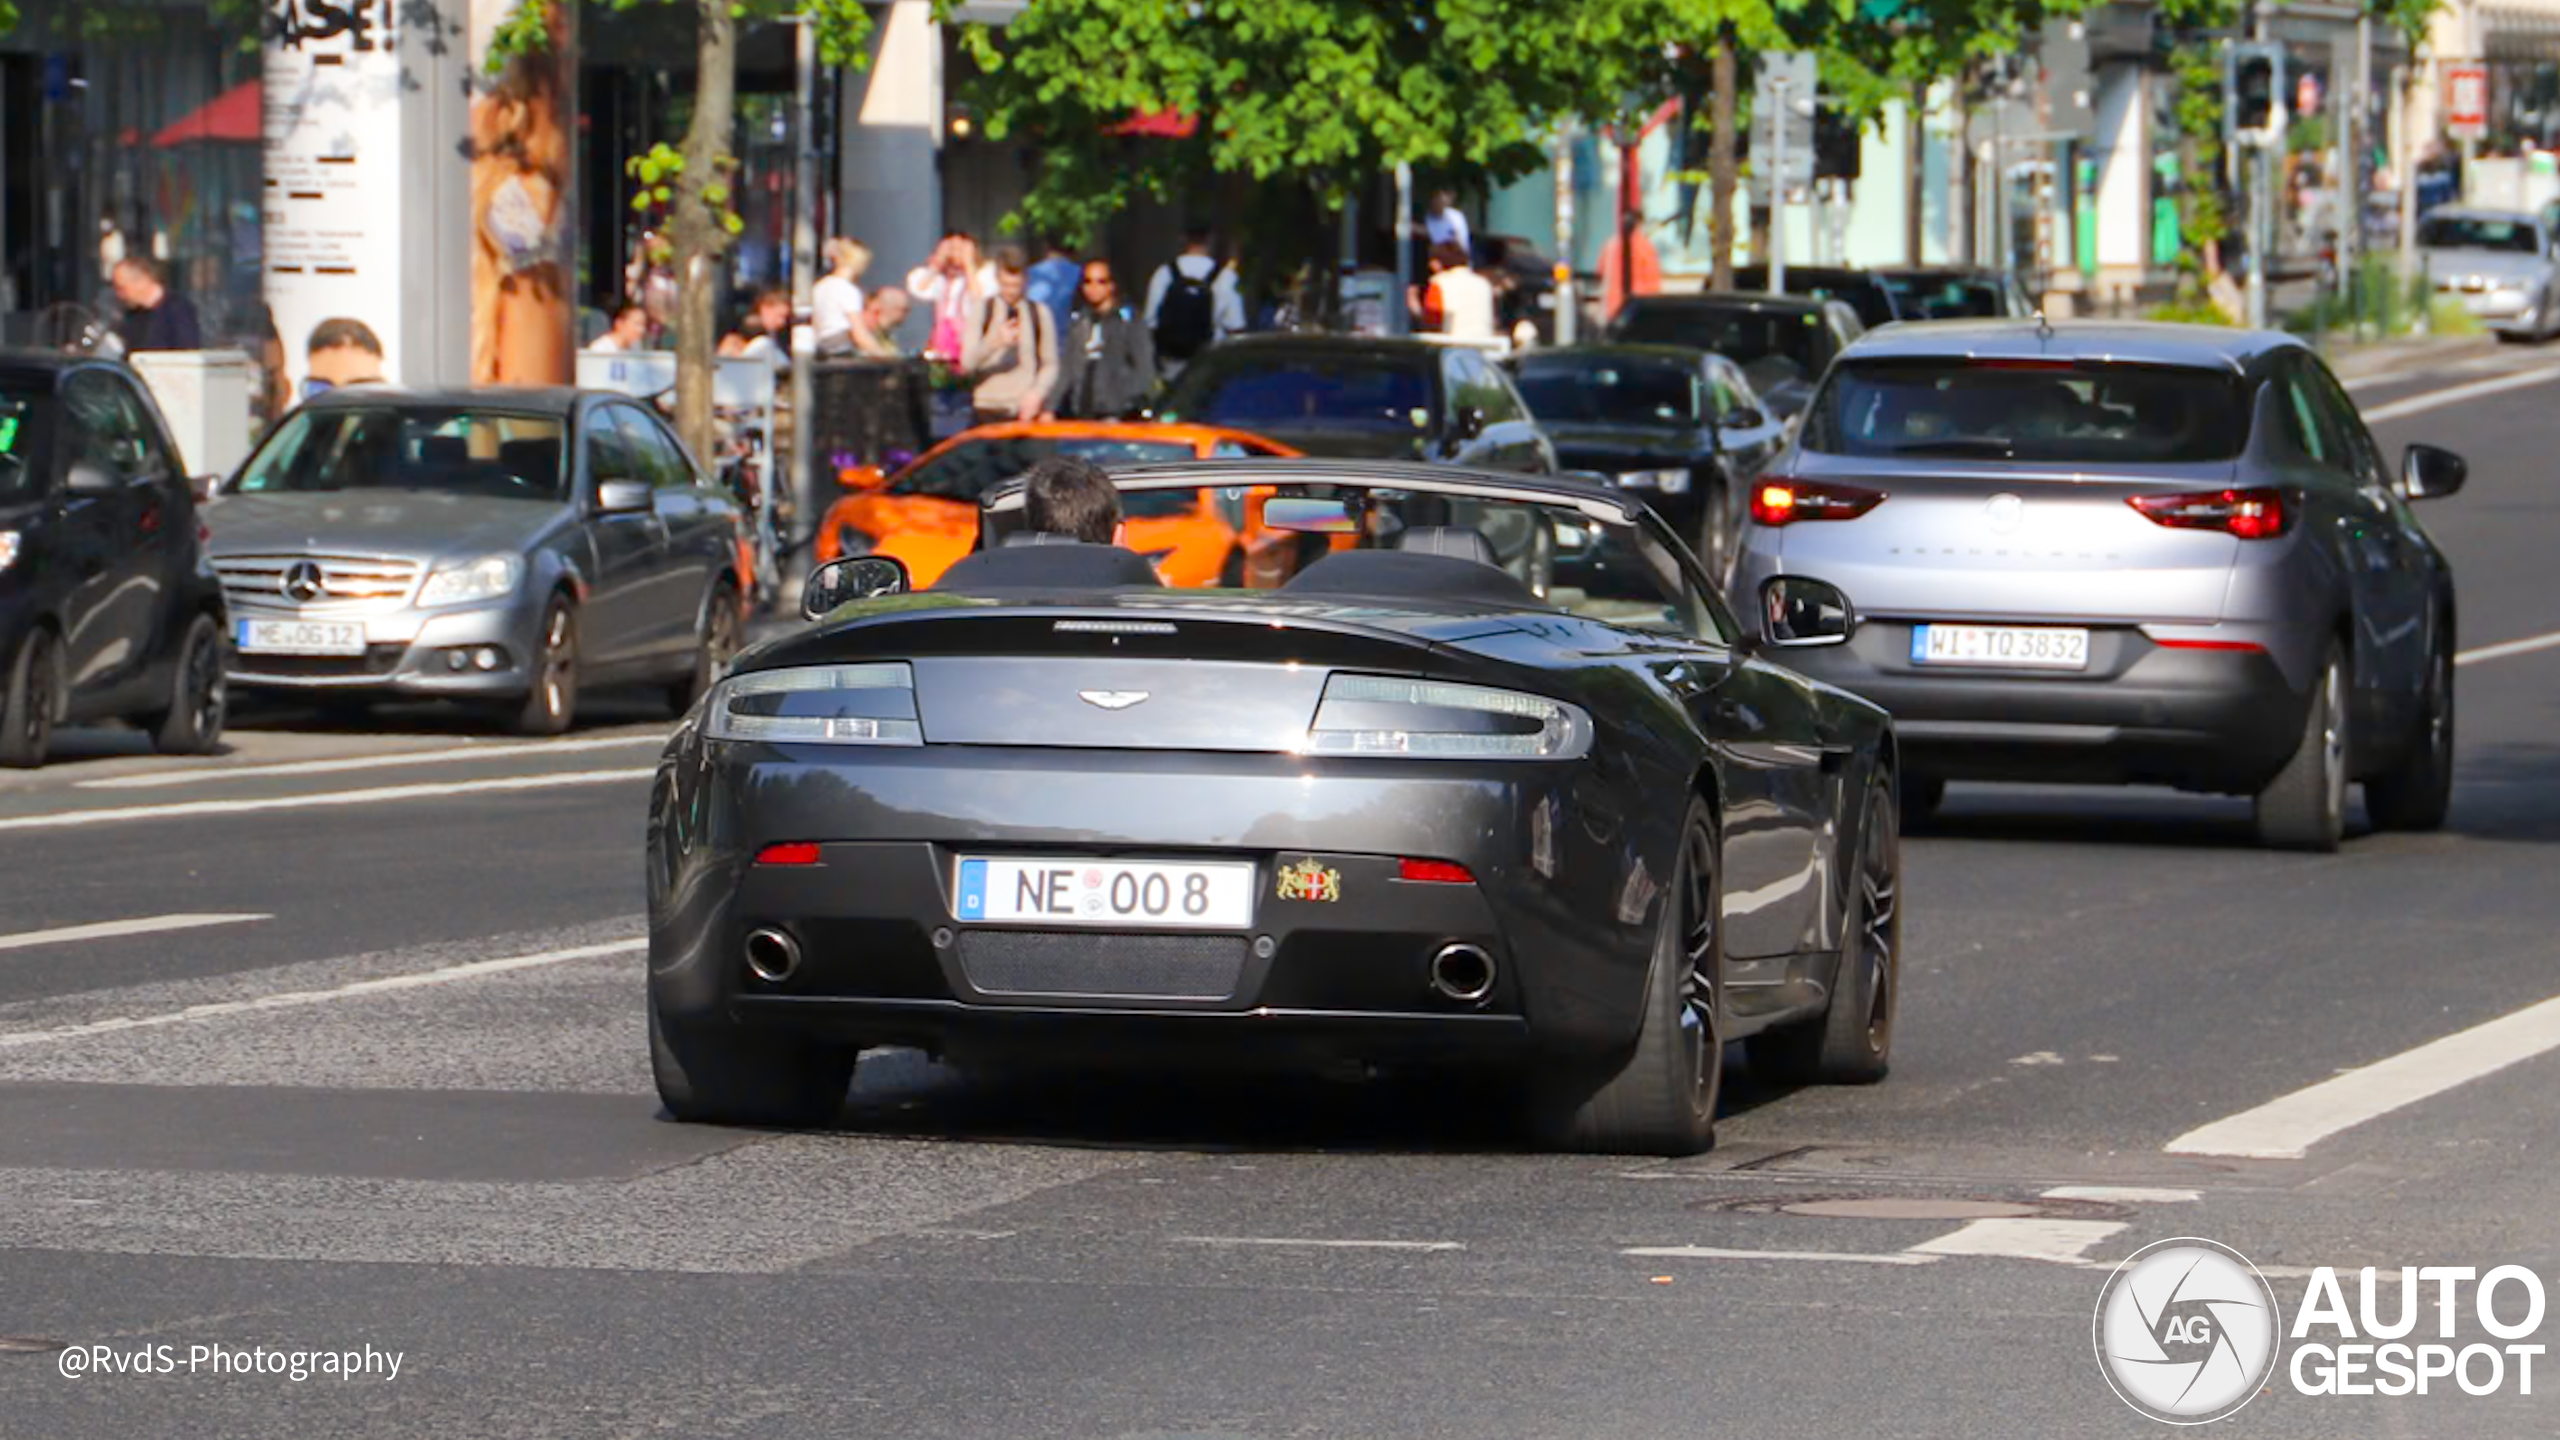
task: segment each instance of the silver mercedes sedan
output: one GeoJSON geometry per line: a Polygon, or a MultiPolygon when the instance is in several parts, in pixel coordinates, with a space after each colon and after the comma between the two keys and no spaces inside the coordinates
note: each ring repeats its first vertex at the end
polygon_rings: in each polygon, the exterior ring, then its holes
{"type": "Polygon", "coordinates": [[[2505,340],[2545,340],[2560,330],[2560,259],[2553,253],[2560,241],[2535,214],[2467,207],[2441,207],[2427,214],[2416,235],[2421,258],[2437,294],[2459,300],[2471,314],[2505,340]]]}
{"type": "Polygon", "coordinates": [[[1862,621],[1848,645],[1791,656],[1795,667],[1887,706],[1900,731],[1907,814],[1934,808],[1948,779],[2151,784],[2254,797],[2258,833],[2269,844],[2326,850],[2340,843],[2350,782],[2362,782],[2368,819],[2381,828],[2430,829],[2443,823],[2451,788],[2456,595],[2450,565],[2412,514],[2410,502],[2456,491],[2467,468],[2452,452],[2412,444],[2394,470],[2318,356],[2279,333],[2135,323],[1984,320],[1890,327],[1862,338],[1827,373],[1792,449],[1754,486],[1731,593],[1751,596],[1773,574],[1818,575],[1858,598],[1862,621]]]}
{"type": "Polygon", "coordinates": [[[341,705],[394,696],[464,700],[494,706],[523,734],[557,734],[570,726],[582,687],[614,682],[659,685],[680,712],[720,677],[744,635],[742,534],[737,503],[711,486],[659,417],[622,396],[554,388],[418,392],[362,385],[326,393],[289,414],[208,505],[209,549],[232,614],[235,687],[299,692],[341,705]]]}

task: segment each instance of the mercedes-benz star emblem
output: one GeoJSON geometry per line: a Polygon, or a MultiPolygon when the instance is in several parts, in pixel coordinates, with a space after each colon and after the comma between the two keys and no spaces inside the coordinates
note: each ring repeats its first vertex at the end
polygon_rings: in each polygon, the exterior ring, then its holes
{"type": "Polygon", "coordinates": [[[2015,532],[2022,522],[2024,504],[2022,496],[2012,493],[2001,493],[1993,496],[1985,503],[1984,511],[1987,522],[1995,533],[2006,534],[2015,532]]]}
{"type": "Polygon", "coordinates": [[[314,562],[304,560],[295,562],[284,571],[280,583],[285,596],[297,603],[306,603],[319,598],[325,593],[321,568],[314,562]]]}
{"type": "Polygon", "coordinates": [[[1129,690],[1082,690],[1077,693],[1085,702],[1107,710],[1117,711],[1131,707],[1148,699],[1150,692],[1129,690]]]}

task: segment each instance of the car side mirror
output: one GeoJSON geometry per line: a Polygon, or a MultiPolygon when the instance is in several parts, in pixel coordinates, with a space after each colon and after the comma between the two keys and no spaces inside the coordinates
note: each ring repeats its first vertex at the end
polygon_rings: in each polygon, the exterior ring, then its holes
{"type": "Polygon", "coordinates": [[[1846,594],[1828,582],[1801,576],[1777,575],[1765,580],[1760,588],[1762,640],[1774,649],[1825,647],[1843,644],[1850,638],[1859,622],[1846,594]]]}
{"type": "Polygon", "coordinates": [[[597,489],[597,508],[600,514],[616,514],[644,512],[652,508],[654,501],[653,487],[646,482],[634,480],[606,480],[597,489]]]}
{"type": "Polygon", "coordinates": [[[889,477],[881,466],[866,464],[846,467],[838,471],[837,478],[841,487],[853,491],[866,491],[879,489],[887,485],[889,477]]]}
{"type": "Polygon", "coordinates": [[[105,468],[88,461],[74,461],[65,473],[65,489],[71,495],[99,495],[111,493],[117,488],[115,477],[105,468]]]}
{"type": "Polygon", "coordinates": [[[219,474],[205,474],[193,477],[190,481],[190,489],[193,496],[199,503],[212,499],[225,477],[219,474]]]}
{"type": "Polygon", "coordinates": [[[802,607],[804,618],[816,621],[844,604],[909,592],[912,580],[904,563],[894,557],[873,555],[835,560],[813,570],[804,588],[802,607]]]}
{"type": "Polygon", "coordinates": [[[1458,406],[1452,413],[1448,434],[1453,444],[1472,440],[1482,435],[1486,427],[1486,414],[1480,406],[1458,406]]]}
{"type": "Polygon", "coordinates": [[[2404,495],[2413,500],[2448,496],[2460,490],[2467,479],[2467,462],[2458,454],[2439,447],[2413,442],[2404,452],[2401,487],[2404,495]]]}
{"type": "Polygon", "coordinates": [[[1766,418],[1761,411],[1750,407],[1737,407],[1725,415],[1721,421],[1722,427],[1730,429],[1752,429],[1760,427],[1766,422],[1766,418]]]}

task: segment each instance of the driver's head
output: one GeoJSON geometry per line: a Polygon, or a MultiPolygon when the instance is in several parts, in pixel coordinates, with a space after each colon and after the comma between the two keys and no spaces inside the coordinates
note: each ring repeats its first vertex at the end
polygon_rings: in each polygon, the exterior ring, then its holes
{"type": "Polygon", "coordinates": [[[1120,499],[1106,472],[1091,462],[1077,457],[1058,455],[1039,460],[1026,474],[1026,517],[1031,530],[1069,536],[1089,544],[1118,544],[1124,527],[1120,499]]]}

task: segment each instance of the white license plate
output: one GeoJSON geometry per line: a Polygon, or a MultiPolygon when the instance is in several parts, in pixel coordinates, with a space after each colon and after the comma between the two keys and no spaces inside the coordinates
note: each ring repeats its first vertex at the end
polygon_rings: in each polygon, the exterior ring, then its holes
{"type": "Polygon", "coordinates": [[[1914,665],[1966,666],[2066,670],[2084,670],[2088,664],[2089,631],[2081,628],[2035,627],[2007,627],[1932,624],[1913,627],[1910,656],[1914,665]]]}
{"type": "Polygon", "coordinates": [[[361,655],[366,651],[365,627],[359,622],[335,622],[245,619],[237,622],[237,648],[244,653],[306,655],[361,655]]]}
{"type": "Polygon", "coordinates": [[[961,921],[1120,928],[1243,929],[1251,926],[1257,868],[1250,862],[1154,862],[1067,858],[1015,859],[966,856],[959,861],[955,898],[956,917],[961,921]]]}

